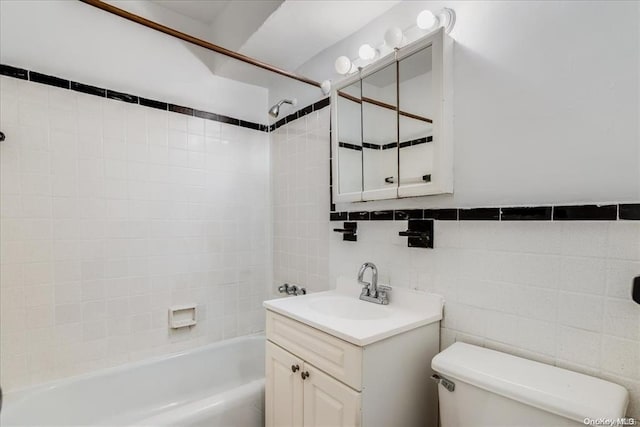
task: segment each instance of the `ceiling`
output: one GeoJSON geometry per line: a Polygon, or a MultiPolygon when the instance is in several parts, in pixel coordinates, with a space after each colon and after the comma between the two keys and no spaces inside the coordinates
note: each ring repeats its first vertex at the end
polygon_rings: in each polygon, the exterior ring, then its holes
{"type": "MultiPolygon", "coordinates": [[[[294,71],[314,56],[353,33],[400,2],[399,0],[214,0],[144,0],[150,4],[169,10],[176,17],[187,17],[193,22],[191,35],[202,34],[203,25],[207,29],[205,38],[211,42],[289,71],[294,71]]],[[[215,74],[254,84],[268,87],[274,78],[271,74],[223,56],[205,53],[198,53],[202,60],[215,74]]],[[[183,20],[176,19],[175,24],[180,26],[180,30],[190,34],[190,29],[183,20]]],[[[164,25],[172,26],[168,15],[164,14],[164,25]]]]}
{"type": "Polygon", "coordinates": [[[151,2],[185,16],[207,25],[211,25],[219,14],[233,1],[229,0],[148,0],[151,2]]]}

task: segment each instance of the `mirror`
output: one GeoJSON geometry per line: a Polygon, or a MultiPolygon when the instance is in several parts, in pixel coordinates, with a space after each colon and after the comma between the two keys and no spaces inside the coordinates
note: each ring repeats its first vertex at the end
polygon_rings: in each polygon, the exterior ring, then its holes
{"type": "Polygon", "coordinates": [[[362,142],[361,81],[359,80],[338,91],[337,104],[338,115],[337,126],[338,145],[336,162],[338,167],[337,184],[340,192],[345,194],[358,193],[358,199],[362,189],[362,157],[363,151],[362,142]]]}
{"type": "Polygon", "coordinates": [[[453,193],[452,84],[452,57],[453,41],[440,28],[423,38],[409,44],[378,60],[337,84],[332,92],[332,122],[338,127],[332,132],[333,162],[333,200],[338,203],[368,201],[449,193],[453,193]]]}
{"type": "Polygon", "coordinates": [[[429,46],[400,60],[398,64],[399,120],[399,186],[428,183],[432,181],[434,156],[433,149],[434,143],[433,138],[435,101],[433,87],[432,47],[429,46]]]}
{"type": "Polygon", "coordinates": [[[363,170],[363,200],[371,200],[395,197],[398,175],[398,168],[397,99],[397,73],[396,61],[364,77],[362,81],[362,110],[363,170]]]}

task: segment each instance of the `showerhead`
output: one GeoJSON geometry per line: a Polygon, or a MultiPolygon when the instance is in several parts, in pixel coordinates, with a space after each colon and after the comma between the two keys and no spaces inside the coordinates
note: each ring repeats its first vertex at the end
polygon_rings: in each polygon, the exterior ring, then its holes
{"type": "Polygon", "coordinates": [[[298,103],[296,99],[291,100],[285,99],[283,99],[271,107],[268,112],[270,116],[274,117],[272,118],[277,118],[279,114],[280,108],[280,106],[284,103],[294,106],[298,103]]]}

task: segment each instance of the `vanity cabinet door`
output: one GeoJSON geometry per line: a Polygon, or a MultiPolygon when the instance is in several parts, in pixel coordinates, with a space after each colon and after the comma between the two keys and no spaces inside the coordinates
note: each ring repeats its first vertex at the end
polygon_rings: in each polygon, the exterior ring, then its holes
{"type": "Polygon", "coordinates": [[[304,371],[309,374],[304,381],[304,427],[355,427],[361,425],[361,394],[350,388],[310,365],[305,364],[304,371]]]}
{"type": "Polygon", "coordinates": [[[265,407],[266,427],[298,427],[303,425],[303,382],[301,374],[305,362],[267,340],[266,345],[266,362],[265,407]]]}

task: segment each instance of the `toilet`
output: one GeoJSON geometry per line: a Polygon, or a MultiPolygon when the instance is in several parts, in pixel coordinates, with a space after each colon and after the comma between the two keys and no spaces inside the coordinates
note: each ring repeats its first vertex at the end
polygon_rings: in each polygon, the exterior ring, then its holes
{"type": "Polygon", "coordinates": [[[589,420],[624,418],[629,399],[627,390],[619,385],[586,375],[465,343],[457,342],[432,358],[432,368],[436,373],[433,377],[438,383],[440,418],[442,427],[462,427],[529,426],[533,427],[580,426],[588,425],[589,420]]]}

